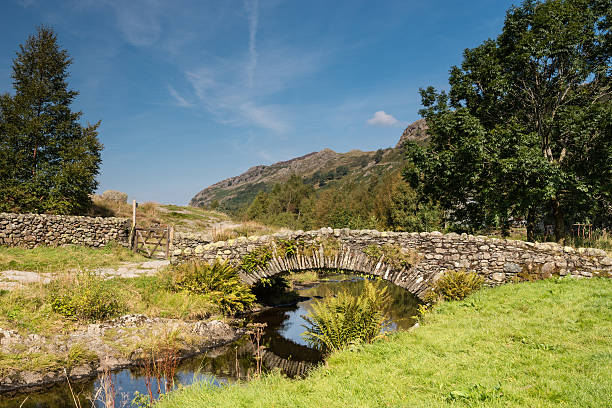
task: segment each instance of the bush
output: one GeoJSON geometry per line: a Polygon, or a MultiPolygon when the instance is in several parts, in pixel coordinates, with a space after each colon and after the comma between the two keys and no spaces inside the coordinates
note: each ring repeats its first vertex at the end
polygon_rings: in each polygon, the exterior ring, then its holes
{"type": "Polygon", "coordinates": [[[462,270],[458,271],[449,270],[440,278],[435,282],[434,286],[426,296],[426,300],[434,302],[441,300],[461,300],[463,299],[473,292],[481,288],[484,282],[484,278],[474,272],[467,272],[462,270]]]}
{"type": "Polygon", "coordinates": [[[264,268],[267,264],[272,258],[272,252],[269,247],[262,246],[248,253],[242,257],[241,262],[239,269],[243,270],[244,272],[249,273],[259,268],[264,268]]]}
{"type": "Polygon", "coordinates": [[[330,353],[348,346],[363,343],[370,343],[378,337],[387,323],[385,309],[391,299],[386,287],[381,287],[371,282],[366,280],[361,294],[356,296],[344,291],[332,298],[328,298],[314,303],[311,312],[303,317],[307,323],[306,330],[303,335],[308,343],[325,353],[330,353]]]}
{"type": "Polygon", "coordinates": [[[363,250],[366,255],[372,259],[377,261],[384,255],[383,262],[397,269],[409,269],[417,264],[421,259],[418,253],[412,250],[403,249],[399,245],[386,244],[382,245],[370,245],[363,250]]]}
{"type": "Polygon", "coordinates": [[[52,310],[66,317],[87,320],[103,320],[117,316],[124,310],[124,306],[120,302],[116,293],[100,276],[90,273],[81,273],[67,282],[64,280],[55,281],[51,283],[48,300],[51,305],[52,310]]]}
{"type": "Polygon", "coordinates": [[[255,297],[248,287],[242,283],[238,275],[237,270],[226,261],[222,262],[216,261],[212,264],[206,262],[196,261],[191,261],[173,267],[171,271],[172,275],[171,288],[177,291],[183,290],[192,293],[198,294],[206,297],[208,301],[219,306],[224,313],[232,314],[246,310],[255,300],[255,297]]]}

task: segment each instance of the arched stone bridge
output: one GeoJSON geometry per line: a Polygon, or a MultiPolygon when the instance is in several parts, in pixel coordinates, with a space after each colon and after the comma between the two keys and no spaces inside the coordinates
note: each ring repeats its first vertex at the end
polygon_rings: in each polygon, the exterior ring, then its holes
{"type": "Polygon", "coordinates": [[[578,277],[603,276],[612,278],[612,259],[606,256],[606,252],[601,249],[564,247],[553,243],[535,243],[462,234],[432,232],[412,233],[322,228],[314,231],[297,231],[264,236],[243,237],[233,240],[211,243],[199,242],[194,239],[176,239],[173,248],[173,260],[178,261],[195,258],[210,261],[219,258],[240,265],[242,257],[265,246],[274,254],[264,267],[246,272],[241,270],[241,277],[245,283],[254,284],[262,278],[293,271],[325,269],[339,269],[378,276],[408,290],[421,299],[431,284],[446,271],[462,269],[473,271],[483,276],[487,284],[494,285],[526,278],[572,275],[578,277]],[[288,254],[282,253],[283,242],[295,243],[298,250],[288,254]],[[399,262],[398,252],[411,259],[410,264],[399,262]]]}

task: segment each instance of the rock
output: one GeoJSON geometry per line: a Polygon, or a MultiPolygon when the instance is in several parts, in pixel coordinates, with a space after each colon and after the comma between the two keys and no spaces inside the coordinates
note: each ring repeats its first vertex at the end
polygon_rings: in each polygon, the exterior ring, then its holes
{"type": "Polygon", "coordinates": [[[84,365],[77,366],[71,369],[70,372],[70,377],[76,379],[80,379],[88,377],[95,375],[96,371],[91,365],[87,364],[82,364],[84,365]]]}
{"type": "Polygon", "coordinates": [[[396,148],[400,148],[408,141],[416,141],[418,142],[423,141],[429,138],[427,131],[428,127],[425,119],[419,119],[411,124],[405,129],[396,146],[396,148]]]}
{"type": "Polygon", "coordinates": [[[43,374],[37,372],[25,371],[20,373],[21,381],[22,382],[26,384],[33,385],[41,384],[43,381],[43,374]]]}
{"type": "Polygon", "coordinates": [[[519,265],[513,262],[506,262],[503,268],[505,273],[519,273],[522,271],[522,267],[519,265]]]}
{"type": "Polygon", "coordinates": [[[557,268],[556,264],[553,262],[547,262],[542,266],[541,271],[543,277],[548,278],[550,277],[556,272],[557,268]]]}
{"type": "Polygon", "coordinates": [[[505,279],[505,274],[500,272],[495,272],[497,273],[492,273],[490,276],[491,279],[496,282],[503,282],[505,279]]]}

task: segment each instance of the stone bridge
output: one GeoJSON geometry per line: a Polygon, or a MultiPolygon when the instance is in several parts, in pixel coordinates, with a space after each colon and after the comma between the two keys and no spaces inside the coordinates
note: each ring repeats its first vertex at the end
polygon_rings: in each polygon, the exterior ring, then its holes
{"type": "Polygon", "coordinates": [[[432,283],[446,271],[463,269],[475,272],[483,276],[487,284],[496,285],[512,281],[548,277],[553,275],[581,277],[603,276],[612,278],[612,259],[606,256],[606,252],[600,249],[563,247],[554,243],[535,243],[462,234],[433,232],[412,233],[322,228],[314,231],[296,231],[264,236],[243,237],[225,242],[199,243],[192,241],[175,243],[173,250],[173,261],[180,261],[194,258],[209,261],[216,259],[228,260],[237,266],[244,265],[245,256],[267,250],[271,255],[265,264],[255,268],[244,268],[239,272],[244,283],[253,284],[263,278],[285,273],[306,270],[336,269],[378,276],[408,290],[421,299],[432,283]]]}

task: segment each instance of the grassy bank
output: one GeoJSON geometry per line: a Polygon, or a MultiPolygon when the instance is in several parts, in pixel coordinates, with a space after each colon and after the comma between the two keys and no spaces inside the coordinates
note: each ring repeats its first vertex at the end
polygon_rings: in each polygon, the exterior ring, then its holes
{"type": "Polygon", "coordinates": [[[92,303],[96,299],[92,294],[99,293],[111,296],[116,303],[116,315],[125,314],[143,314],[149,317],[158,317],[188,319],[200,319],[216,314],[221,314],[218,307],[200,296],[185,292],[177,292],[170,290],[163,276],[143,276],[135,278],[117,278],[108,280],[96,279],[87,283],[87,287],[77,288],[69,276],[52,285],[33,284],[11,291],[0,291],[0,327],[14,329],[23,335],[34,334],[50,336],[55,333],[69,331],[80,324],[90,322],[86,319],[61,315],[53,307],[53,295],[54,287],[66,286],[75,290],[76,295],[81,296],[86,300],[85,307],[96,308],[100,306],[92,303]]]}
{"type": "Polygon", "coordinates": [[[18,270],[45,273],[54,273],[66,271],[116,267],[125,262],[133,262],[146,261],[147,259],[117,244],[110,244],[102,248],[92,248],[81,246],[49,247],[39,247],[32,249],[13,247],[0,247],[0,271],[7,270],[18,270]]]}
{"type": "Polygon", "coordinates": [[[444,407],[448,406],[525,407],[600,407],[609,406],[612,389],[612,280],[600,279],[579,280],[563,279],[517,284],[482,290],[463,301],[440,304],[427,318],[422,327],[412,332],[399,332],[358,351],[346,351],[332,355],[325,367],[319,368],[304,380],[291,380],[276,374],[243,385],[210,390],[206,385],[196,385],[174,392],[156,407],[161,408],[188,407],[383,407],[387,406],[444,407]]]}

